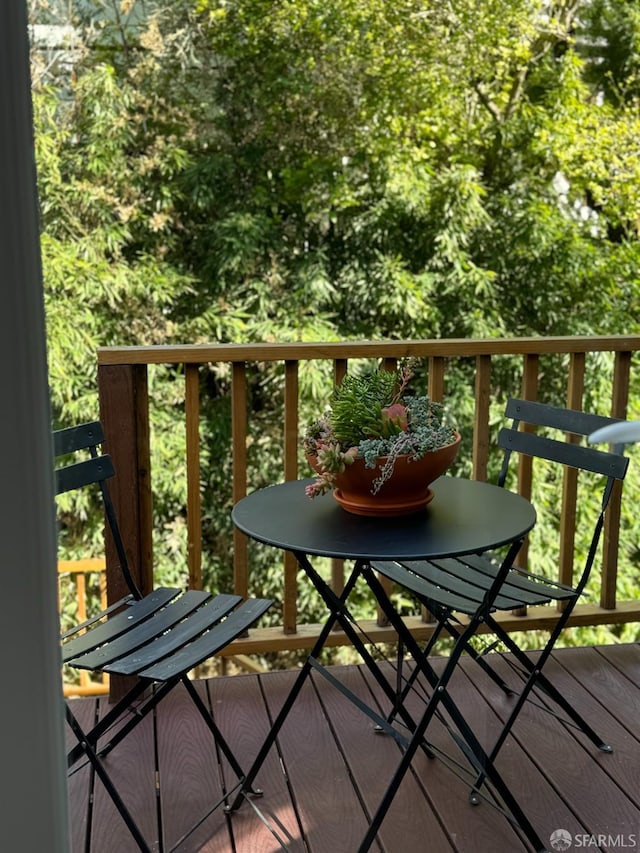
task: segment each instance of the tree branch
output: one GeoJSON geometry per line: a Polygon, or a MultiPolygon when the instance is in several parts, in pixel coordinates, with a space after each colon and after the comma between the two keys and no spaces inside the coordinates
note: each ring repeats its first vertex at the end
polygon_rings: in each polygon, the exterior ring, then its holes
{"type": "Polygon", "coordinates": [[[483,90],[481,82],[478,80],[473,80],[472,85],[478,96],[481,102],[493,117],[497,123],[502,123],[503,119],[503,113],[495,102],[491,100],[487,93],[483,90]]]}

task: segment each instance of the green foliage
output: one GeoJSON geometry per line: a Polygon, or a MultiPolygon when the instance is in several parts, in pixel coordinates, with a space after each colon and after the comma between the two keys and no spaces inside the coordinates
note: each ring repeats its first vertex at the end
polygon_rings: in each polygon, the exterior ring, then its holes
{"type": "MultiPolygon", "coordinates": [[[[73,23],[76,39],[64,61],[33,50],[33,98],[53,416],[56,425],[93,417],[97,411],[95,348],[103,345],[214,341],[287,341],[637,332],[640,283],[640,160],[639,17],[634,0],[279,0],[106,0],[70,4],[70,20],[56,17],[56,6],[33,0],[32,12],[40,23],[73,23]]],[[[183,376],[174,369],[158,369],[151,378],[155,514],[160,574],[182,577],[175,556],[186,553],[185,478],[173,461],[183,455],[183,376]]],[[[231,571],[229,377],[212,369],[201,377],[205,579],[214,586],[228,584],[231,571]]],[[[278,369],[260,367],[248,375],[253,428],[248,453],[252,485],[281,479],[281,461],[265,450],[278,440],[282,411],[278,369]]],[[[447,399],[467,443],[474,366],[469,363],[449,375],[447,399]]],[[[314,416],[330,381],[322,367],[312,366],[301,377],[302,415],[314,416]]],[[[515,391],[520,366],[505,359],[492,375],[496,426],[506,393],[515,391]]],[[[565,365],[543,365],[539,395],[557,399],[565,365]]],[[[62,543],[71,554],[81,550],[80,529],[69,507],[62,543]]],[[[271,554],[257,550],[254,576],[277,578],[280,568],[271,554]]],[[[586,399],[599,403],[597,364],[587,375],[586,399]]],[[[463,472],[470,448],[463,445],[456,463],[463,472]]]]}
{"type": "Polygon", "coordinates": [[[585,5],[582,21],[577,28],[576,48],[589,64],[588,79],[601,88],[607,98],[616,104],[632,101],[640,96],[640,9],[634,0],[618,0],[614,3],[603,0],[595,0],[585,5]]]}
{"type": "Polygon", "coordinates": [[[552,332],[559,324],[582,332],[596,315],[613,330],[623,312],[601,313],[602,264],[614,257],[621,241],[611,241],[612,232],[635,238],[638,206],[634,191],[637,103],[613,114],[595,101],[599,85],[572,43],[579,3],[555,2],[551,17],[539,3],[510,0],[450,4],[405,2],[233,3],[202,0],[197,6],[203,17],[203,36],[221,61],[210,81],[217,106],[215,149],[210,154],[215,173],[231,180],[237,192],[215,200],[215,212],[209,221],[212,237],[248,247],[256,271],[276,295],[287,289],[290,320],[302,329],[309,320],[310,304],[343,337],[457,336],[552,332]],[[523,288],[521,270],[537,275],[535,286],[523,285],[543,297],[533,311],[510,298],[523,288]],[[614,170],[605,165],[618,156],[622,165],[614,192],[609,191],[614,170]],[[566,200],[553,186],[560,170],[569,184],[566,200]],[[556,300],[560,292],[574,308],[569,318],[556,300]],[[593,167],[602,158],[598,174],[582,169],[583,154],[593,167]],[[248,233],[244,226],[247,216],[260,230],[248,233]]]}
{"type": "MultiPolygon", "coordinates": [[[[623,101],[600,100],[613,72],[589,58],[590,44],[626,58],[616,63],[616,86],[631,85],[636,75],[635,13],[631,3],[558,1],[549,7],[533,0],[458,0],[453,4],[396,0],[264,3],[260,0],[156,2],[157,14],[129,29],[113,11],[88,41],[65,101],[51,95],[38,114],[43,221],[47,235],[76,243],[107,264],[139,269],[149,293],[172,283],[160,313],[143,339],[278,340],[581,333],[599,324],[598,331],[616,330],[631,321],[620,299],[611,300],[612,271],[621,268],[637,280],[637,226],[640,216],[637,146],[640,112],[628,86],[623,101]]],[[[127,7],[132,16],[140,4],[132,0],[127,7]]]]}

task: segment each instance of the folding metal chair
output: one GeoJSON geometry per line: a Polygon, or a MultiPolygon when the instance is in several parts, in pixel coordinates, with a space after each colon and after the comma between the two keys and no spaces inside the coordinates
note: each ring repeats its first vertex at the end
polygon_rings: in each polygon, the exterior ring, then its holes
{"type": "MultiPolygon", "coordinates": [[[[601,489],[602,498],[583,567],[570,584],[513,566],[507,571],[497,590],[492,588],[506,565],[493,554],[483,553],[463,558],[399,563],[372,561],[372,568],[411,592],[432,614],[436,622],[434,633],[421,654],[428,656],[439,638],[448,635],[458,642],[467,632],[467,622],[459,614],[476,621],[479,628],[494,635],[496,642],[488,646],[487,653],[502,642],[522,682],[519,691],[512,689],[491,665],[491,654],[479,652],[467,638],[463,643],[464,649],[507,694],[516,694],[514,704],[488,758],[493,763],[533,688],[541,690],[600,749],[609,753],[611,749],[545,675],[543,669],[588,581],[600,541],[605,515],[616,481],[624,480],[629,460],[622,454],[623,445],[615,446],[612,452],[603,452],[577,443],[580,439],[607,425],[615,423],[615,419],[518,399],[509,399],[504,416],[512,423],[499,431],[498,444],[505,452],[497,485],[505,487],[512,454],[545,460],[564,469],[564,490],[578,489],[578,471],[597,475],[598,483],[583,484],[582,488],[601,489]],[[495,611],[509,611],[540,604],[555,604],[560,612],[546,644],[537,655],[527,655],[494,617],[495,611]],[[543,427],[544,435],[532,431],[543,427]]],[[[396,706],[389,716],[391,722],[420,674],[420,666],[416,666],[410,678],[399,687],[396,706]]],[[[480,769],[470,797],[475,804],[485,775],[480,769]]]]}
{"type": "MultiPolygon", "coordinates": [[[[141,851],[150,851],[153,847],[145,839],[111,779],[104,758],[179,684],[183,685],[239,780],[227,797],[241,786],[245,775],[226,740],[215,723],[188,676],[189,671],[220,651],[257,621],[271,607],[272,601],[265,599],[242,600],[241,596],[161,587],[144,597],[133,580],[106,480],[115,474],[111,458],[98,450],[104,439],[103,431],[99,421],[53,432],[55,457],[65,457],[61,466],[56,469],[56,494],[90,486],[98,488],[102,497],[107,523],[113,537],[123,575],[130,592],[96,616],[66,632],[62,637],[62,661],[72,667],[124,676],[137,676],[125,694],[92,729],[84,731],[72,710],[72,702],[66,701],[66,718],[78,742],[67,754],[69,771],[85,756],[103,783],[141,851]]],[[[213,805],[209,813],[225,801],[213,805]]]]}

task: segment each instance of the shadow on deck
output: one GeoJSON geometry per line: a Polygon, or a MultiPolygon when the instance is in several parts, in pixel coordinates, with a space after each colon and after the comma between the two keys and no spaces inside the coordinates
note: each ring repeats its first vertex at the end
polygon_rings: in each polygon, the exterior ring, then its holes
{"type": "MultiPolygon", "coordinates": [[[[528,702],[500,755],[497,765],[544,842],[559,828],[572,834],[572,847],[606,851],[640,848],[640,645],[629,645],[557,650],[545,671],[614,749],[613,755],[596,751],[580,734],[528,702]]],[[[176,849],[217,853],[355,853],[401,754],[393,738],[373,733],[372,722],[315,672],[304,688],[256,780],[266,795],[252,802],[262,812],[262,819],[248,801],[230,819],[218,808],[176,849]]],[[[153,849],[169,851],[222,794],[224,784],[234,784],[223,763],[212,758],[210,734],[180,688],[109,757],[115,779],[147,839],[161,839],[153,849]]],[[[382,853],[517,853],[530,849],[490,802],[469,805],[468,786],[439,761],[418,754],[371,848],[382,853]]],[[[242,675],[195,682],[211,704],[217,722],[245,767],[249,767],[296,674],[293,670],[259,675],[242,675]]],[[[137,848],[98,781],[91,797],[89,767],[70,777],[69,792],[74,853],[87,849],[97,853],[125,853],[137,848]]],[[[457,702],[469,718],[485,748],[491,745],[510,702],[469,659],[464,659],[452,687],[457,702]]],[[[331,669],[368,703],[379,698],[379,690],[363,668],[354,666],[331,669]]],[[[72,699],[79,718],[98,714],[106,699],[72,699]]],[[[429,731],[431,742],[452,752],[452,740],[438,720],[429,731]]]]}

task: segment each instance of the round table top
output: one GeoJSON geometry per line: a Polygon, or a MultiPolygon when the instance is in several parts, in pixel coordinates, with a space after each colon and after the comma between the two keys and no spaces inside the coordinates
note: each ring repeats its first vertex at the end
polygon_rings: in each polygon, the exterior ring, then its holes
{"type": "Polygon", "coordinates": [[[535,525],[536,513],[531,503],[519,495],[488,483],[443,475],[431,485],[435,497],[423,510],[406,516],[377,518],[352,514],[341,507],[330,493],[312,499],[306,496],[304,487],[314,479],[290,481],[259,490],[240,500],[232,509],[232,519],[237,528],[254,539],[287,550],[310,555],[350,559],[404,560],[462,555],[499,547],[525,535],[535,525]]]}

